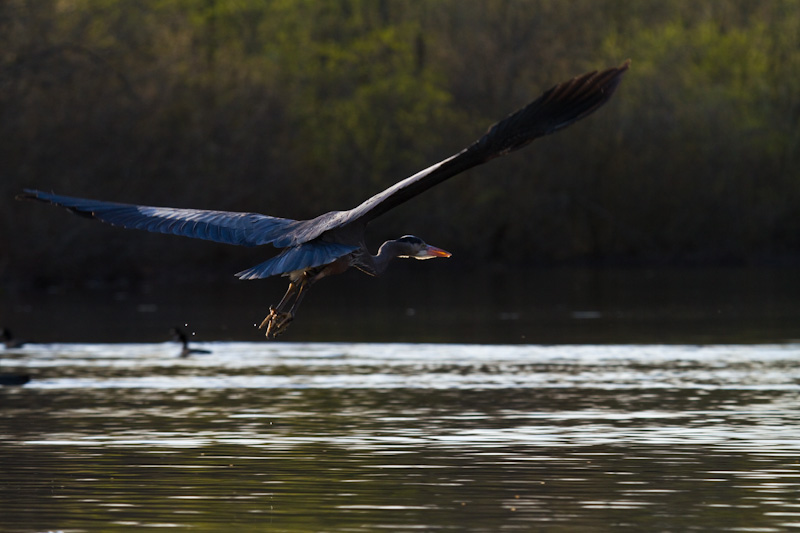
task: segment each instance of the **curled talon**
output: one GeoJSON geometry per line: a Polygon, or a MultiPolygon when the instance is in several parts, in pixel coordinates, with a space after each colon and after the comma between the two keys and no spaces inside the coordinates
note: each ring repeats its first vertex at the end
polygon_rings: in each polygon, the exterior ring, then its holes
{"type": "Polygon", "coordinates": [[[258,329],[263,329],[269,325],[272,320],[274,320],[274,318],[276,314],[275,308],[271,306],[269,312],[269,313],[263,320],[258,327],[258,329]]]}
{"type": "Polygon", "coordinates": [[[284,332],[293,319],[292,315],[288,313],[277,314],[271,315],[267,326],[266,337],[272,339],[276,338],[279,335],[284,332]]]}
{"type": "Polygon", "coordinates": [[[260,325],[258,329],[264,329],[266,326],[266,332],[265,334],[267,338],[275,338],[285,330],[293,319],[293,315],[289,312],[279,313],[274,307],[270,307],[270,312],[260,325]]]}

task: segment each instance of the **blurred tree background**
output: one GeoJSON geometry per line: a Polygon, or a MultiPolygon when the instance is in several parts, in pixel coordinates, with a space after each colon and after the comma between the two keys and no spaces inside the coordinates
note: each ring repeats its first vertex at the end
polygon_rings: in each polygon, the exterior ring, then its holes
{"type": "Polygon", "coordinates": [[[800,4],[794,0],[645,1],[591,0],[440,0],[425,2],[394,0],[149,0],[4,0],[0,12],[0,280],[49,284],[63,280],[220,277],[264,260],[264,252],[116,229],[70,216],[54,208],[13,201],[22,188],[38,188],[70,195],[143,204],[258,212],[297,219],[354,206],[385,187],[465,147],[495,122],[554,84],[579,74],[632,60],[632,66],[614,100],[587,120],[521,151],[455,178],[383,217],[370,230],[371,245],[409,232],[456,253],[460,265],[667,264],[748,264],[800,262],[800,4]]]}

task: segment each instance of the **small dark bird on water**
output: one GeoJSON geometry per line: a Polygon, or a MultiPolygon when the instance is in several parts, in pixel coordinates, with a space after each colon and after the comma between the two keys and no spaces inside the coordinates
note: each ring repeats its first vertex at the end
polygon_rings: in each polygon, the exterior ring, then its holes
{"type": "Polygon", "coordinates": [[[28,383],[31,379],[29,375],[24,374],[0,373],[0,386],[19,386],[28,383]]]}
{"type": "Polygon", "coordinates": [[[350,210],[329,212],[309,220],[296,220],[251,213],[160,207],[117,203],[65,196],[29,189],[17,198],[38,200],[67,208],[70,212],[122,227],[190,237],[243,246],[272,245],[283,250],[278,255],[265,262],[235,274],[241,279],[248,280],[280,275],[289,277],[289,286],[282,300],[271,309],[259,328],[265,328],[267,338],[274,338],[288,327],[309,287],[320,279],[354,267],[372,276],[381,275],[393,258],[425,259],[451,256],[449,252],[427,244],[420,238],[409,235],[384,242],[374,256],[365,245],[365,229],[373,219],[449,178],[490,160],[521,148],[537,138],[556,132],[591,114],[610,99],[630,65],[629,60],[620,66],[599,72],[590,72],[554,86],[528,105],[491,127],[485,135],[460,152],[391,186],[350,210]]]}
{"type": "Polygon", "coordinates": [[[172,327],[170,332],[174,340],[182,343],[182,349],[180,353],[180,357],[187,357],[194,354],[208,354],[212,353],[210,350],[194,348],[189,347],[187,336],[183,331],[176,327],[172,327]]]}
{"type": "Polygon", "coordinates": [[[20,348],[26,344],[26,341],[14,338],[14,337],[10,330],[6,328],[0,328],[0,340],[2,340],[4,347],[8,349],[20,348]]]}
{"type": "MultiPolygon", "coordinates": [[[[30,380],[30,376],[26,374],[8,373],[0,373],[0,386],[17,386],[27,384],[30,380]]],[[[6,349],[13,349],[22,347],[26,342],[15,338],[7,328],[0,328],[0,339],[6,349]]]]}

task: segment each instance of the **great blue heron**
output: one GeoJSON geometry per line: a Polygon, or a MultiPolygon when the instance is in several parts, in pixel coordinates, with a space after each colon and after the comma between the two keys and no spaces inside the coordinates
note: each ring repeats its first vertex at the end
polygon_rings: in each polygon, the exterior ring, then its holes
{"type": "Polygon", "coordinates": [[[553,133],[587,116],[608,101],[631,63],[627,61],[620,66],[599,72],[590,72],[554,86],[528,105],[491,127],[485,135],[463,150],[393,185],[350,210],[329,212],[309,220],[295,220],[250,213],[157,207],[116,203],[64,196],[28,189],[17,198],[38,200],[67,208],[71,212],[118,226],[247,246],[270,244],[283,249],[276,257],[236,274],[240,279],[249,280],[281,275],[289,277],[289,287],[279,304],[271,308],[259,328],[266,328],[266,338],[273,338],[284,331],[293,319],[303,297],[311,285],[324,277],[342,272],[352,266],[370,275],[379,275],[394,257],[422,259],[451,256],[449,252],[426,244],[420,238],[410,235],[384,242],[373,256],[366,247],[364,238],[366,225],[380,215],[447,179],[468,169],[523,147],[536,138],[553,133]]]}

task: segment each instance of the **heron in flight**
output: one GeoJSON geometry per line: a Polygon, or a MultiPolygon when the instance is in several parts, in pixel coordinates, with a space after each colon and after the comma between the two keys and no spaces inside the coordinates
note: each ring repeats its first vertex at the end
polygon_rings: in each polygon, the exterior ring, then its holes
{"type": "Polygon", "coordinates": [[[373,219],[449,178],[490,160],[521,148],[535,139],[555,132],[589,115],[608,101],[631,63],[627,60],[622,66],[587,73],[556,85],[529,104],[491,127],[485,135],[463,150],[387,188],[350,210],[329,212],[309,220],[296,220],[251,213],[160,207],[118,203],[64,196],[28,189],[17,198],[37,200],[64,207],[73,213],[122,227],[203,239],[235,245],[252,246],[271,244],[282,251],[273,258],[236,274],[240,279],[248,280],[280,275],[288,277],[289,287],[278,305],[270,307],[269,313],[259,327],[266,330],[266,337],[271,339],[284,332],[294,318],[298,307],[311,285],[327,276],[340,273],[352,267],[374,276],[381,274],[393,258],[425,259],[451,256],[449,252],[427,244],[420,238],[410,235],[387,241],[379,247],[377,255],[372,255],[365,244],[365,228],[373,219]]]}

